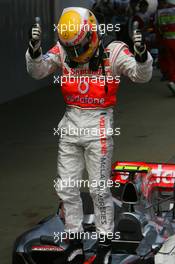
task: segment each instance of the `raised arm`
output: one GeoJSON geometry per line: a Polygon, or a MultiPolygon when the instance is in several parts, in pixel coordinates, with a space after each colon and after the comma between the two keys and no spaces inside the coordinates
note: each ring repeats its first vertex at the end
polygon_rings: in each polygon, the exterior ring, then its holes
{"type": "MultiPolygon", "coordinates": [[[[120,50],[117,55],[116,57],[115,54],[115,48],[114,50],[113,69],[113,75],[115,76],[119,76],[124,75],[130,78],[133,82],[144,83],[149,81],[152,77],[152,63],[153,61],[151,56],[149,52],[147,52],[147,57],[146,61],[142,62],[137,61],[136,57],[129,51],[128,47],[124,45],[120,50]]],[[[117,51],[117,46],[116,49],[117,51]]]]}
{"type": "Polygon", "coordinates": [[[114,49],[113,47],[112,59],[113,71],[113,75],[116,76],[124,75],[130,78],[133,82],[144,83],[149,81],[152,77],[152,73],[153,69],[152,65],[153,61],[152,57],[148,51],[147,52],[146,46],[143,41],[142,39],[142,35],[139,30],[135,30],[134,33],[133,37],[134,47],[134,54],[131,53],[127,45],[123,43],[118,43],[116,42],[114,49]]]}
{"type": "Polygon", "coordinates": [[[29,47],[26,53],[26,63],[27,71],[33,78],[38,79],[42,79],[56,71],[60,66],[61,68],[61,47],[58,42],[51,50],[49,50],[46,54],[42,55],[41,40],[41,28],[39,24],[35,24],[31,29],[31,31],[29,39],[29,47]]]}

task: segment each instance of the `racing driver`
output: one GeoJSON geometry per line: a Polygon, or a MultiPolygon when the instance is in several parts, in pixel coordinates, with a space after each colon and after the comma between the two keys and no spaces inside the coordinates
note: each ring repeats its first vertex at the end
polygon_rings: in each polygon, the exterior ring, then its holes
{"type": "MultiPolygon", "coordinates": [[[[30,33],[29,46],[26,55],[27,70],[32,77],[36,79],[41,79],[55,72],[59,67],[62,77],[61,90],[67,106],[66,113],[58,126],[59,130],[64,129],[64,136],[59,138],[58,157],[58,181],[56,186],[56,190],[64,205],[65,221],[65,231],[71,234],[79,234],[84,231],[82,226],[83,216],[82,202],[79,191],[80,187],[77,183],[72,187],[60,187],[62,182],[72,181],[77,182],[81,180],[85,165],[89,176],[89,187],[91,196],[93,200],[96,225],[96,231],[99,235],[96,258],[94,263],[107,264],[111,263],[111,235],[114,231],[114,215],[112,198],[108,182],[111,174],[111,163],[113,147],[113,139],[111,131],[113,131],[113,108],[115,107],[117,99],[117,91],[119,87],[119,76],[124,75],[129,77],[133,82],[144,83],[149,81],[152,76],[152,57],[146,49],[141,33],[137,30],[133,31],[134,55],[129,51],[128,47],[125,43],[112,39],[101,34],[99,25],[95,17],[91,11],[87,9],[78,7],[64,8],[57,27],[58,31],[58,43],[44,55],[42,54],[41,43],[41,27],[37,23],[32,26],[30,33]],[[77,131],[78,128],[79,133],[69,133],[70,129],[77,131]],[[101,187],[100,183],[102,179],[105,184],[101,187]]],[[[83,263],[84,256],[82,241],[77,235],[76,239],[70,239],[70,243],[68,251],[67,263],[83,263]]]]}

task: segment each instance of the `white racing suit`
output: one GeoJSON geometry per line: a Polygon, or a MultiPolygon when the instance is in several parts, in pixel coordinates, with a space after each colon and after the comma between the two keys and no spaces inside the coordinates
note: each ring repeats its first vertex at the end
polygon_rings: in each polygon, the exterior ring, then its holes
{"type": "MultiPolygon", "coordinates": [[[[59,141],[58,158],[58,180],[56,186],[56,190],[59,196],[63,200],[65,215],[65,230],[68,232],[80,232],[84,230],[82,228],[83,214],[82,204],[79,191],[80,184],[70,187],[64,187],[59,183],[64,182],[77,182],[81,180],[85,165],[89,176],[89,182],[88,184],[94,205],[94,210],[96,221],[96,227],[97,231],[105,235],[114,231],[114,218],[112,197],[109,186],[111,186],[109,180],[111,172],[111,163],[113,148],[113,138],[111,132],[113,128],[113,108],[115,104],[116,93],[112,95],[111,104],[104,104],[105,98],[95,99],[88,97],[89,86],[85,84],[85,89],[78,85],[73,88],[74,84],[70,85],[67,96],[63,94],[67,104],[67,109],[65,114],[58,126],[60,130],[64,129],[64,136],[60,137],[59,141]],[[103,138],[97,132],[105,127],[103,138]],[[77,89],[76,96],[71,96],[71,89],[77,89]],[[79,97],[79,92],[82,96],[86,96],[86,100],[79,97]],[[81,132],[81,129],[86,129],[87,133],[81,132]],[[103,187],[99,186],[99,182],[103,182],[103,187]],[[98,100],[97,107],[93,106],[98,100]],[[71,133],[74,129],[75,133],[71,133]]],[[[125,43],[115,41],[109,44],[106,50],[108,53],[108,58],[107,69],[115,80],[117,76],[124,75],[129,77],[134,82],[142,83],[150,81],[152,75],[152,57],[148,52],[148,57],[146,63],[138,63],[128,49],[125,43]]],[[[90,78],[95,75],[97,77],[102,75],[101,71],[93,72],[89,69],[89,63],[80,65],[76,68],[72,69],[65,62],[66,56],[65,52],[58,41],[55,47],[45,54],[35,59],[31,58],[28,50],[26,56],[27,70],[32,77],[37,79],[41,79],[56,71],[59,67],[62,71],[62,76],[69,74],[76,77],[85,76],[90,78]]],[[[91,89],[91,95],[99,92],[97,88],[91,89]]],[[[110,88],[108,94],[110,95],[110,88]]]]}

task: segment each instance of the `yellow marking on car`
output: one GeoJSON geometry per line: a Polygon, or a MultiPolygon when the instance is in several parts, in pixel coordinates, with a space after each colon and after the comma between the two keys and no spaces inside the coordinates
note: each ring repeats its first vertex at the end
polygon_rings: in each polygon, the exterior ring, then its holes
{"type": "Polygon", "coordinates": [[[127,165],[117,165],[114,169],[117,171],[137,171],[142,172],[142,171],[146,172],[144,171],[148,172],[150,169],[149,167],[145,166],[141,166],[127,165]]]}

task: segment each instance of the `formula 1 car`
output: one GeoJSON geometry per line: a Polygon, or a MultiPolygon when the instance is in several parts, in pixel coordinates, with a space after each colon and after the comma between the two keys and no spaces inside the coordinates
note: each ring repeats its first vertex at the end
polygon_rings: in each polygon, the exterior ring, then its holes
{"type": "MultiPolygon", "coordinates": [[[[175,198],[175,164],[163,164],[140,162],[115,162],[112,167],[112,173],[111,178],[113,182],[112,190],[115,212],[115,235],[112,241],[112,264],[118,264],[155,263],[161,264],[165,261],[164,256],[169,263],[175,263],[175,208],[174,204],[175,198]]],[[[60,205],[58,212],[54,215],[48,217],[38,223],[35,227],[18,237],[15,242],[13,252],[13,264],[66,264],[67,250],[70,241],[66,239],[60,240],[58,236],[64,232],[64,216],[60,205]]],[[[97,240],[90,235],[95,232],[95,225],[93,211],[93,203],[88,193],[82,193],[83,204],[89,207],[84,206],[84,232],[89,235],[83,241],[86,260],[83,264],[93,263],[95,258],[97,240]]]]}

